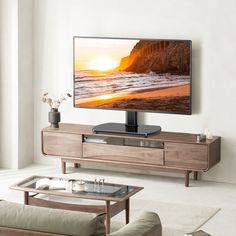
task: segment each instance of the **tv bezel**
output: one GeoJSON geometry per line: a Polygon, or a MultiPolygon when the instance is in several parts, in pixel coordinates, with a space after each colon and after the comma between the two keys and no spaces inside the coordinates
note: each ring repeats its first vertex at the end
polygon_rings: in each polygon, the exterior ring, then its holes
{"type": "Polygon", "coordinates": [[[147,38],[132,38],[112,37],[105,37],[87,36],[73,36],[73,107],[76,108],[81,108],[94,109],[105,110],[124,111],[144,112],[151,113],[160,113],[167,114],[186,115],[192,115],[192,40],[178,39],[167,39],[147,38]],[[146,40],[169,41],[189,42],[190,44],[190,99],[190,112],[188,113],[183,113],[167,111],[153,110],[134,109],[114,108],[107,108],[92,106],[75,106],[75,41],[77,38],[98,39],[111,39],[130,40],[146,40]]]}

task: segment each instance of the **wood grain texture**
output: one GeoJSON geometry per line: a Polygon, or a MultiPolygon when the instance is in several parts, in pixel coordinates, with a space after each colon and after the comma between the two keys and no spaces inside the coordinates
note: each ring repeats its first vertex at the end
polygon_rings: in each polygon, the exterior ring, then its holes
{"type": "Polygon", "coordinates": [[[189,179],[190,171],[186,171],[185,174],[185,187],[189,187],[189,179]]]}
{"type": "Polygon", "coordinates": [[[111,217],[112,217],[116,215],[122,211],[126,209],[126,207],[125,202],[128,200],[126,200],[121,202],[117,202],[115,203],[110,205],[110,210],[111,212],[110,211],[111,217]]]}
{"type": "Polygon", "coordinates": [[[125,162],[142,163],[144,163],[156,165],[163,165],[163,149],[147,148],[126,146],[110,145],[105,144],[87,143],[83,143],[83,155],[85,158],[89,158],[105,160],[109,160],[125,162]]]}
{"type": "Polygon", "coordinates": [[[105,204],[104,206],[100,205],[85,205],[71,204],[60,202],[51,201],[33,197],[29,197],[29,205],[34,206],[46,207],[51,208],[68,210],[85,212],[94,213],[100,214],[105,212],[105,204]]]}
{"type": "Polygon", "coordinates": [[[126,224],[128,224],[130,219],[130,199],[127,199],[125,203],[126,215],[126,224]]]}
{"type": "Polygon", "coordinates": [[[82,135],[78,134],[64,133],[63,134],[55,132],[43,132],[42,136],[43,142],[43,153],[47,155],[58,156],[78,157],[82,157],[82,135]]]}
{"type": "Polygon", "coordinates": [[[110,201],[106,201],[106,212],[105,210],[106,214],[106,233],[109,234],[110,232],[110,224],[111,214],[111,210],[110,201]]]}
{"type": "Polygon", "coordinates": [[[208,166],[208,147],[205,145],[188,144],[172,143],[167,142],[165,145],[165,162],[166,166],[179,167],[180,167],[187,170],[190,169],[201,170],[205,170],[208,166]]]}
{"type": "Polygon", "coordinates": [[[219,162],[221,153],[220,147],[221,145],[220,137],[214,136],[213,139],[201,142],[197,142],[197,134],[174,132],[167,132],[163,131],[159,134],[150,135],[146,138],[138,136],[108,133],[96,134],[92,131],[94,126],[89,125],[69,124],[61,123],[59,128],[55,128],[47,127],[42,130],[42,152],[46,155],[57,156],[61,158],[62,162],[69,162],[82,164],[85,163],[94,163],[95,169],[97,164],[103,165],[104,164],[124,168],[128,171],[134,169],[141,169],[147,171],[159,170],[160,171],[176,171],[184,173],[187,171],[206,171],[219,162]],[[121,138],[132,142],[132,140],[138,143],[142,140],[159,142],[162,144],[160,149],[137,146],[138,147],[119,145],[83,142],[83,137],[91,135],[101,137],[112,137],[121,138]]]}
{"type": "Polygon", "coordinates": [[[185,168],[183,171],[183,168],[173,167],[156,165],[140,163],[123,162],[111,160],[94,159],[90,158],[67,158],[63,158],[62,157],[63,161],[71,163],[78,163],[83,164],[88,163],[93,165],[95,166],[91,168],[95,168],[99,165],[102,166],[107,165],[115,167],[119,167],[126,168],[124,169],[128,172],[132,172],[133,169],[137,169],[137,170],[141,169],[145,170],[145,173],[149,174],[149,171],[171,172],[180,173],[185,173],[185,168]]]}
{"type": "Polygon", "coordinates": [[[29,204],[29,192],[25,191],[24,194],[24,204],[27,205],[29,204]]]}
{"type": "Polygon", "coordinates": [[[220,162],[221,158],[221,138],[219,138],[215,140],[214,141],[210,146],[209,149],[209,165],[207,170],[214,166],[216,164],[220,162]]]}
{"type": "MultiPolygon", "coordinates": [[[[143,137],[137,136],[131,135],[133,136],[121,134],[123,135],[107,133],[105,134],[94,134],[92,130],[94,126],[90,125],[73,124],[65,123],[59,123],[59,128],[55,128],[47,127],[41,130],[44,132],[61,133],[81,134],[88,135],[106,136],[109,137],[124,137],[134,139],[142,140],[145,138],[143,137]]],[[[197,134],[184,133],[178,132],[168,132],[162,131],[161,133],[157,134],[150,135],[145,139],[147,140],[160,141],[166,140],[164,141],[170,141],[184,143],[191,143],[198,144],[197,141],[197,134]]],[[[214,136],[212,140],[207,140],[204,142],[199,143],[200,145],[203,144],[207,144],[207,145],[215,141],[218,137],[214,136]]]]}

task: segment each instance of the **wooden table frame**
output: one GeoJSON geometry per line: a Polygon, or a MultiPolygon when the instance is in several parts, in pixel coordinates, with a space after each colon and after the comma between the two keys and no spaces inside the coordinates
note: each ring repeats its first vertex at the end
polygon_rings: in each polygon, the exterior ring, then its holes
{"type": "MultiPolygon", "coordinates": [[[[130,197],[143,189],[142,187],[131,186],[135,188],[135,189],[125,196],[121,198],[116,197],[94,196],[88,196],[78,195],[77,197],[82,199],[97,200],[105,201],[105,205],[84,205],[59,202],[42,199],[35,197],[39,194],[51,195],[55,195],[63,197],[76,197],[75,194],[69,193],[65,195],[65,193],[53,190],[41,190],[25,187],[19,186],[24,183],[25,183],[35,176],[26,179],[15,185],[11,186],[11,189],[19,190],[24,192],[24,204],[27,205],[37,206],[44,207],[60,209],[78,211],[94,213],[100,214],[101,213],[106,213],[106,233],[109,234],[110,232],[110,224],[111,218],[119,213],[125,209],[125,221],[127,225],[129,223],[130,213],[130,197]]],[[[42,177],[41,175],[36,177],[42,177]]]]}

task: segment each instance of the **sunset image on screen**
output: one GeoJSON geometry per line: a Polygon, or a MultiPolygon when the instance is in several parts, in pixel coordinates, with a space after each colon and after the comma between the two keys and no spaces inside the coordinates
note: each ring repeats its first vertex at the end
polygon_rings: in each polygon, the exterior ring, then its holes
{"type": "Polygon", "coordinates": [[[114,59],[107,57],[99,57],[91,61],[89,67],[90,65],[90,68],[95,70],[102,71],[110,70],[115,68],[119,66],[119,62],[114,60],[114,59]]]}
{"type": "Polygon", "coordinates": [[[190,41],[147,40],[121,39],[76,37],[74,40],[74,98],[75,107],[86,107],[141,110],[153,110],[167,112],[172,112],[186,114],[190,112],[190,41]]]}

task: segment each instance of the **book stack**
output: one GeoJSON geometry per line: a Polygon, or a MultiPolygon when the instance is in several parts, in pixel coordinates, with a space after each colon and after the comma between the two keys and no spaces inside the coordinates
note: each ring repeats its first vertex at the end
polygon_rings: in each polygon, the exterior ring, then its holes
{"type": "Polygon", "coordinates": [[[105,143],[106,145],[107,141],[107,137],[95,137],[97,138],[93,137],[85,137],[85,142],[94,143],[105,143]]]}
{"type": "Polygon", "coordinates": [[[66,186],[66,181],[64,180],[54,180],[47,178],[43,178],[39,180],[36,183],[36,189],[41,190],[64,190],[66,186]]]}
{"type": "Polygon", "coordinates": [[[207,233],[202,230],[201,230],[194,232],[185,234],[185,236],[211,236],[211,235],[207,233]]]}

